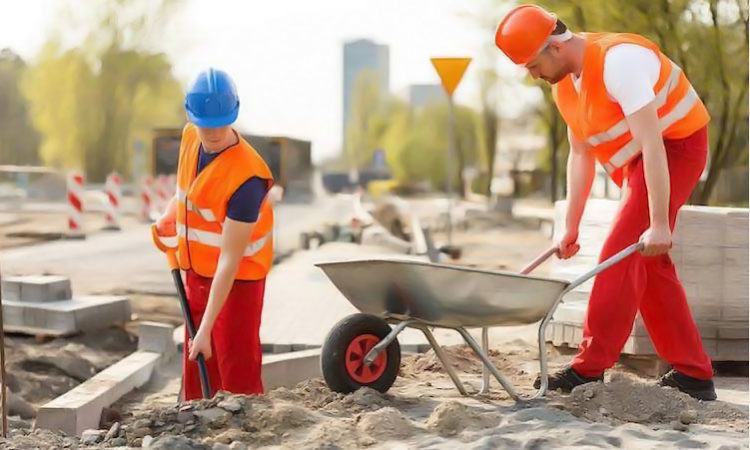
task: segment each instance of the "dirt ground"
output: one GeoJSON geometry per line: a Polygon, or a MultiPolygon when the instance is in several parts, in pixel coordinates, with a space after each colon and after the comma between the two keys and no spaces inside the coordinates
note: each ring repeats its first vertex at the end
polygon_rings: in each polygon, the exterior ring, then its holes
{"type": "Polygon", "coordinates": [[[135,350],[137,343],[136,337],[122,328],[114,327],[94,332],[45,342],[34,337],[19,335],[9,335],[5,337],[6,366],[9,395],[9,415],[13,424],[20,426],[30,426],[38,407],[66,392],[135,350]]]}
{"type": "MultiPolygon", "coordinates": [[[[264,448],[288,449],[413,448],[555,448],[566,446],[597,448],[747,448],[748,412],[720,402],[702,403],[672,389],[658,387],[621,368],[611,371],[605,383],[594,383],[576,388],[570,396],[551,392],[545,400],[516,404],[494,382],[490,394],[464,398],[458,394],[432,352],[404,357],[400,378],[386,395],[365,387],[349,395],[334,394],[318,379],[306,381],[291,389],[279,388],[263,396],[238,396],[221,393],[214,398],[180,405],[156,397],[130,406],[123,416],[123,422],[110,426],[108,435],[92,445],[107,447],[122,445],[137,447],[148,443],[152,449],[183,448],[189,449],[264,448]]],[[[526,395],[534,392],[529,387],[535,375],[535,355],[530,347],[517,342],[492,353],[492,359],[500,370],[526,395]]],[[[46,432],[15,430],[11,441],[0,444],[0,448],[29,449],[39,445],[58,446],[85,447],[79,441],[46,432]]],[[[446,351],[468,390],[475,393],[479,390],[481,369],[478,361],[466,347],[450,347],[446,351]]],[[[552,356],[552,369],[560,366],[567,357],[552,356]]]]}
{"type": "MultiPolygon", "coordinates": [[[[161,371],[145,388],[130,394],[104,413],[100,435],[83,439],[15,426],[8,441],[0,441],[0,449],[133,447],[203,449],[273,448],[278,449],[423,448],[469,448],[473,449],[578,447],[585,448],[748,448],[748,411],[722,402],[702,403],[671,389],[662,388],[628,368],[617,366],[608,373],[606,382],[581,386],[568,396],[552,392],[543,400],[516,405],[495,381],[489,394],[465,398],[460,396],[432,352],[404,356],[399,379],[386,395],[366,388],[346,396],[331,392],[320,379],[308,380],[291,389],[281,388],[262,396],[237,396],[221,393],[212,399],[176,405],[176,394],[179,389],[179,365],[172,364],[161,371]]],[[[11,351],[20,394],[33,407],[45,401],[43,393],[65,392],[84,376],[122,357],[136,347],[129,336],[135,332],[135,321],[111,335],[118,345],[69,339],[54,341],[38,346],[21,338],[11,351]],[[50,361],[49,354],[77,370],[72,375],[50,361]],[[45,390],[35,388],[46,382],[45,390]]],[[[453,262],[481,268],[517,271],[551,244],[531,223],[497,217],[474,222],[471,230],[457,230],[453,241],[463,249],[462,259],[453,262]]],[[[538,371],[537,354],[527,342],[511,340],[491,352],[493,363],[526,395],[534,394],[531,385],[538,371]]],[[[181,320],[179,306],[175,297],[130,293],[135,320],[157,320],[177,325],[181,320]]],[[[448,353],[468,392],[476,394],[481,384],[481,365],[466,347],[450,347],[448,353]]],[[[565,365],[570,357],[552,353],[550,371],[565,365]]],[[[547,273],[544,265],[536,273],[547,273]]],[[[28,421],[13,421],[28,426],[28,421]]]]}

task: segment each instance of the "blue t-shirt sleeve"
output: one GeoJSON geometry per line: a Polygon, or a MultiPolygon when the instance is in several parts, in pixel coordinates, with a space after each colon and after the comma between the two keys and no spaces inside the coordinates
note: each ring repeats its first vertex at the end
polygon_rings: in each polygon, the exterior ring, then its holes
{"type": "Polygon", "coordinates": [[[267,193],[267,181],[258,177],[252,177],[242,184],[235,192],[230,199],[227,206],[227,217],[237,221],[250,223],[257,221],[261,204],[267,193]]]}

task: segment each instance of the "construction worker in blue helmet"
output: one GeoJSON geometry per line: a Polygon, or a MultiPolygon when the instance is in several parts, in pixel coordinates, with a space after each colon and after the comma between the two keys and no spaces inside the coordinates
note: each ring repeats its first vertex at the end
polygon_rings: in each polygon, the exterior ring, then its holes
{"type": "Polygon", "coordinates": [[[195,338],[190,340],[186,332],[183,363],[183,400],[202,398],[196,357],[201,353],[206,360],[212,393],[222,390],[240,394],[263,394],[261,375],[261,348],[259,332],[266,276],[273,260],[273,210],[267,195],[274,181],[267,165],[253,148],[232,126],[238,116],[240,103],[235,84],[225,72],[213,68],[200,73],[186,95],[185,106],[188,122],[182,132],[177,175],[177,193],[157,225],[159,236],[177,236],[177,255],[180,269],[185,271],[185,285],[190,312],[197,329],[195,338]]]}

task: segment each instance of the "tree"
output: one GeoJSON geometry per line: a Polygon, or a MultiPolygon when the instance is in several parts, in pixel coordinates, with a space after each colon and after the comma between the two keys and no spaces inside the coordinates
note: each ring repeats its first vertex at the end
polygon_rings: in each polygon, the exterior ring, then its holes
{"type": "MultiPolygon", "coordinates": [[[[387,129],[381,142],[386,152],[387,160],[395,179],[407,184],[419,181],[428,181],[434,189],[444,189],[446,176],[446,157],[448,141],[449,106],[445,103],[439,103],[415,110],[398,103],[398,107],[391,109],[387,129]]],[[[463,170],[469,166],[487,170],[485,142],[481,115],[467,107],[455,105],[456,124],[456,152],[453,156],[453,172],[450,176],[453,190],[463,186],[463,170]]]]}
{"type": "Polygon", "coordinates": [[[2,49],[0,53],[0,161],[5,164],[19,164],[26,165],[39,163],[38,148],[40,140],[38,133],[33,127],[29,118],[27,102],[20,90],[20,81],[26,68],[26,63],[10,49],[2,49]]]}
{"type": "Polygon", "coordinates": [[[486,159],[487,175],[483,191],[489,197],[491,194],[491,185],[494,174],[494,164],[496,155],[498,132],[500,125],[500,117],[498,111],[498,107],[497,98],[494,92],[499,82],[499,78],[495,72],[489,68],[484,68],[480,74],[480,90],[482,102],[481,114],[482,120],[482,126],[485,138],[484,147],[486,150],[486,159]]]}
{"type": "Polygon", "coordinates": [[[378,147],[378,143],[386,126],[386,113],[385,109],[387,93],[381,93],[377,73],[369,69],[364,69],[357,74],[355,79],[350,108],[351,114],[346,131],[346,153],[352,167],[359,167],[372,159],[372,150],[378,147]]]}
{"type": "MultiPolygon", "coordinates": [[[[171,66],[166,56],[149,48],[152,31],[148,24],[157,24],[172,5],[171,1],[151,2],[126,2],[122,0],[111,0],[97,3],[98,8],[87,10],[84,23],[91,27],[82,45],[66,50],[60,48],[54,35],[44,47],[37,64],[30,68],[22,83],[22,89],[30,104],[33,123],[43,136],[41,158],[47,164],[63,168],[81,168],[89,180],[102,181],[112,169],[127,174],[131,168],[131,150],[136,139],[146,140],[152,127],[179,126],[184,120],[181,89],[171,72],[171,66]]],[[[68,18],[68,27],[79,25],[74,18],[68,18]]]]}

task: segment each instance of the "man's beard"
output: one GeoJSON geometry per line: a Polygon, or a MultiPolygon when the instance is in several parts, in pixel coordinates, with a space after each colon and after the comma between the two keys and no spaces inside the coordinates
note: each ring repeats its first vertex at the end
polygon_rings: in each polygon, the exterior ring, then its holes
{"type": "Polygon", "coordinates": [[[564,79],[567,74],[567,72],[563,70],[560,71],[560,72],[549,78],[545,77],[544,78],[545,81],[552,85],[556,84],[562,80],[563,79],[564,79]]]}

